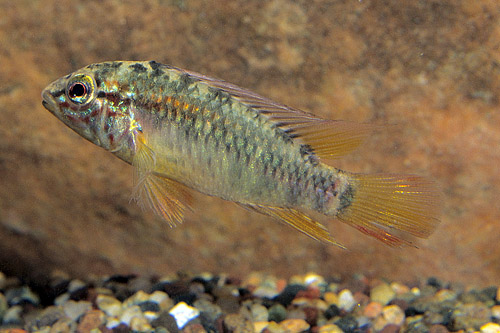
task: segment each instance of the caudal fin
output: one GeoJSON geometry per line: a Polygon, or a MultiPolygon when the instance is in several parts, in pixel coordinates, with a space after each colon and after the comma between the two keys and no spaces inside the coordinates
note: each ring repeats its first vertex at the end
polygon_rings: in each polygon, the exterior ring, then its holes
{"type": "Polygon", "coordinates": [[[342,209],[337,216],[340,220],[375,238],[391,246],[399,246],[403,244],[411,244],[411,236],[426,238],[434,231],[438,224],[441,208],[441,193],[434,182],[419,176],[407,175],[377,174],[373,175],[355,174],[351,176],[354,180],[352,198],[349,205],[342,209]]]}

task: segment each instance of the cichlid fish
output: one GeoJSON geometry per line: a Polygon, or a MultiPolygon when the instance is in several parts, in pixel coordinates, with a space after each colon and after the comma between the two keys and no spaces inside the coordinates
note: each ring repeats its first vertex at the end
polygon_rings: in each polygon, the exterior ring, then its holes
{"type": "Polygon", "coordinates": [[[274,102],[257,94],[220,80],[155,62],[135,62],[122,61],[91,64],[50,84],[42,93],[44,107],[77,133],[135,167],[135,187],[133,196],[140,205],[149,207],[172,226],[181,222],[190,202],[190,189],[227,200],[282,221],[315,239],[340,246],[323,225],[306,216],[304,211],[314,211],[342,221],[365,233],[393,246],[411,243],[412,236],[426,238],[433,232],[439,221],[440,193],[434,182],[418,176],[387,174],[354,174],[337,169],[323,162],[350,152],[369,136],[374,126],[343,121],[321,119],[315,115],[274,102]]]}

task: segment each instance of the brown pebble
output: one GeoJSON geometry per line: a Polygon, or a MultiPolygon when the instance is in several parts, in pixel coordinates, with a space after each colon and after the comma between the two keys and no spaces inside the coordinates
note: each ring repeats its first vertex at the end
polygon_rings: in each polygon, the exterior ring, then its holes
{"type": "Polygon", "coordinates": [[[365,305],[369,303],[371,301],[369,296],[363,293],[359,292],[355,292],[353,296],[355,301],[358,305],[365,305]]]}
{"type": "Polygon", "coordinates": [[[404,311],[409,307],[408,302],[402,299],[396,299],[398,298],[394,299],[388,304],[392,305],[396,305],[404,311]]]}
{"type": "Polygon", "coordinates": [[[103,311],[99,310],[92,310],[88,312],[87,312],[81,320],[77,328],[77,332],[89,332],[93,329],[99,328],[98,327],[102,324],[103,324],[105,319],[105,315],[103,311]]]}
{"type": "MultiPolygon", "coordinates": [[[[108,329],[108,331],[104,331],[104,332],[108,333],[130,333],[131,331],[131,330],[126,324],[122,323],[117,326],[113,327],[113,329],[112,330],[108,329]]],[[[104,328],[102,327],[105,325],[101,325],[100,329],[104,328]]],[[[102,329],[101,332],[103,332],[102,329]]]]}
{"type": "Polygon", "coordinates": [[[195,323],[187,326],[182,330],[183,332],[184,333],[206,333],[206,331],[203,326],[199,323],[195,323]]]}
{"type": "Polygon", "coordinates": [[[369,318],[374,318],[378,316],[382,313],[382,310],[383,308],[381,304],[377,302],[369,302],[364,309],[364,315],[369,318]]]}
{"type": "Polygon", "coordinates": [[[448,333],[449,331],[446,327],[442,325],[436,324],[437,325],[432,325],[429,329],[429,333],[448,333]]]}
{"type": "Polygon", "coordinates": [[[320,297],[321,295],[321,293],[319,289],[315,287],[311,287],[311,286],[305,290],[301,290],[297,293],[295,297],[298,298],[302,297],[310,299],[316,299],[320,297]]]}
{"type": "Polygon", "coordinates": [[[400,330],[400,326],[393,324],[388,324],[384,326],[384,328],[379,332],[382,333],[398,333],[400,330]]]}
{"type": "Polygon", "coordinates": [[[237,332],[243,333],[248,332],[254,332],[254,327],[252,321],[249,320],[242,315],[240,314],[229,314],[224,317],[224,325],[227,330],[237,332]]]}
{"type": "Polygon", "coordinates": [[[313,307],[304,307],[303,310],[305,314],[305,319],[307,323],[311,326],[315,326],[317,322],[318,313],[318,309],[313,307]]]}

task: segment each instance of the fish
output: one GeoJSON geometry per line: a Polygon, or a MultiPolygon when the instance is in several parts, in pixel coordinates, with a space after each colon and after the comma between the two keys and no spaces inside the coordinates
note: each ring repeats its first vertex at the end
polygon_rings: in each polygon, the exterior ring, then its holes
{"type": "Polygon", "coordinates": [[[337,158],[351,152],[371,136],[378,125],[322,118],[310,113],[275,102],[258,94],[222,80],[154,61],[110,61],[88,65],[49,84],[42,92],[42,105],[66,125],[84,138],[134,166],[134,187],[132,197],[141,207],[150,209],[172,227],[182,222],[186,211],[191,209],[193,190],[236,203],[245,208],[268,216],[286,224],[316,240],[344,248],[342,244],[334,239],[323,224],[310,217],[315,212],[345,223],[390,246],[414,245],[414,238],[428,238],[440,223],[441,191],[434,181],[417,175],[383,174],[364,174],[345,171],[332,166],[337,158]]]}

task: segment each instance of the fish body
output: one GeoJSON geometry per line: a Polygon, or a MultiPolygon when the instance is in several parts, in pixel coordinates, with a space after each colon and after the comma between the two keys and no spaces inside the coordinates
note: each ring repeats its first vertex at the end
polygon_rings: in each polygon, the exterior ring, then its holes
{"type": "Polygon", "coordinates": [[[128,62],[124,61],[92,64],[54,82],[42,92],[43,105],[64,123],[91,142],[108,150],[136,168],[134,196],[141,205],[149,207],[172,225],[182,221],[184,211],[189,205],[191,189],[230,201],[280,220],[316,239],[337,244],[322,225],[306,216],[303,211],[315,211],[331,217],[335,217],[390,245],[408,244],[407,235],[427,237],[438,223],[439,193],[433,182],[417,176],[383,175],[357,175],[337,169],[324,162],[353,150],[374,129],[371,125],[321,119],[311,114],[277,103],[229,83],[177,68],[153,62],[128,62]]]}

